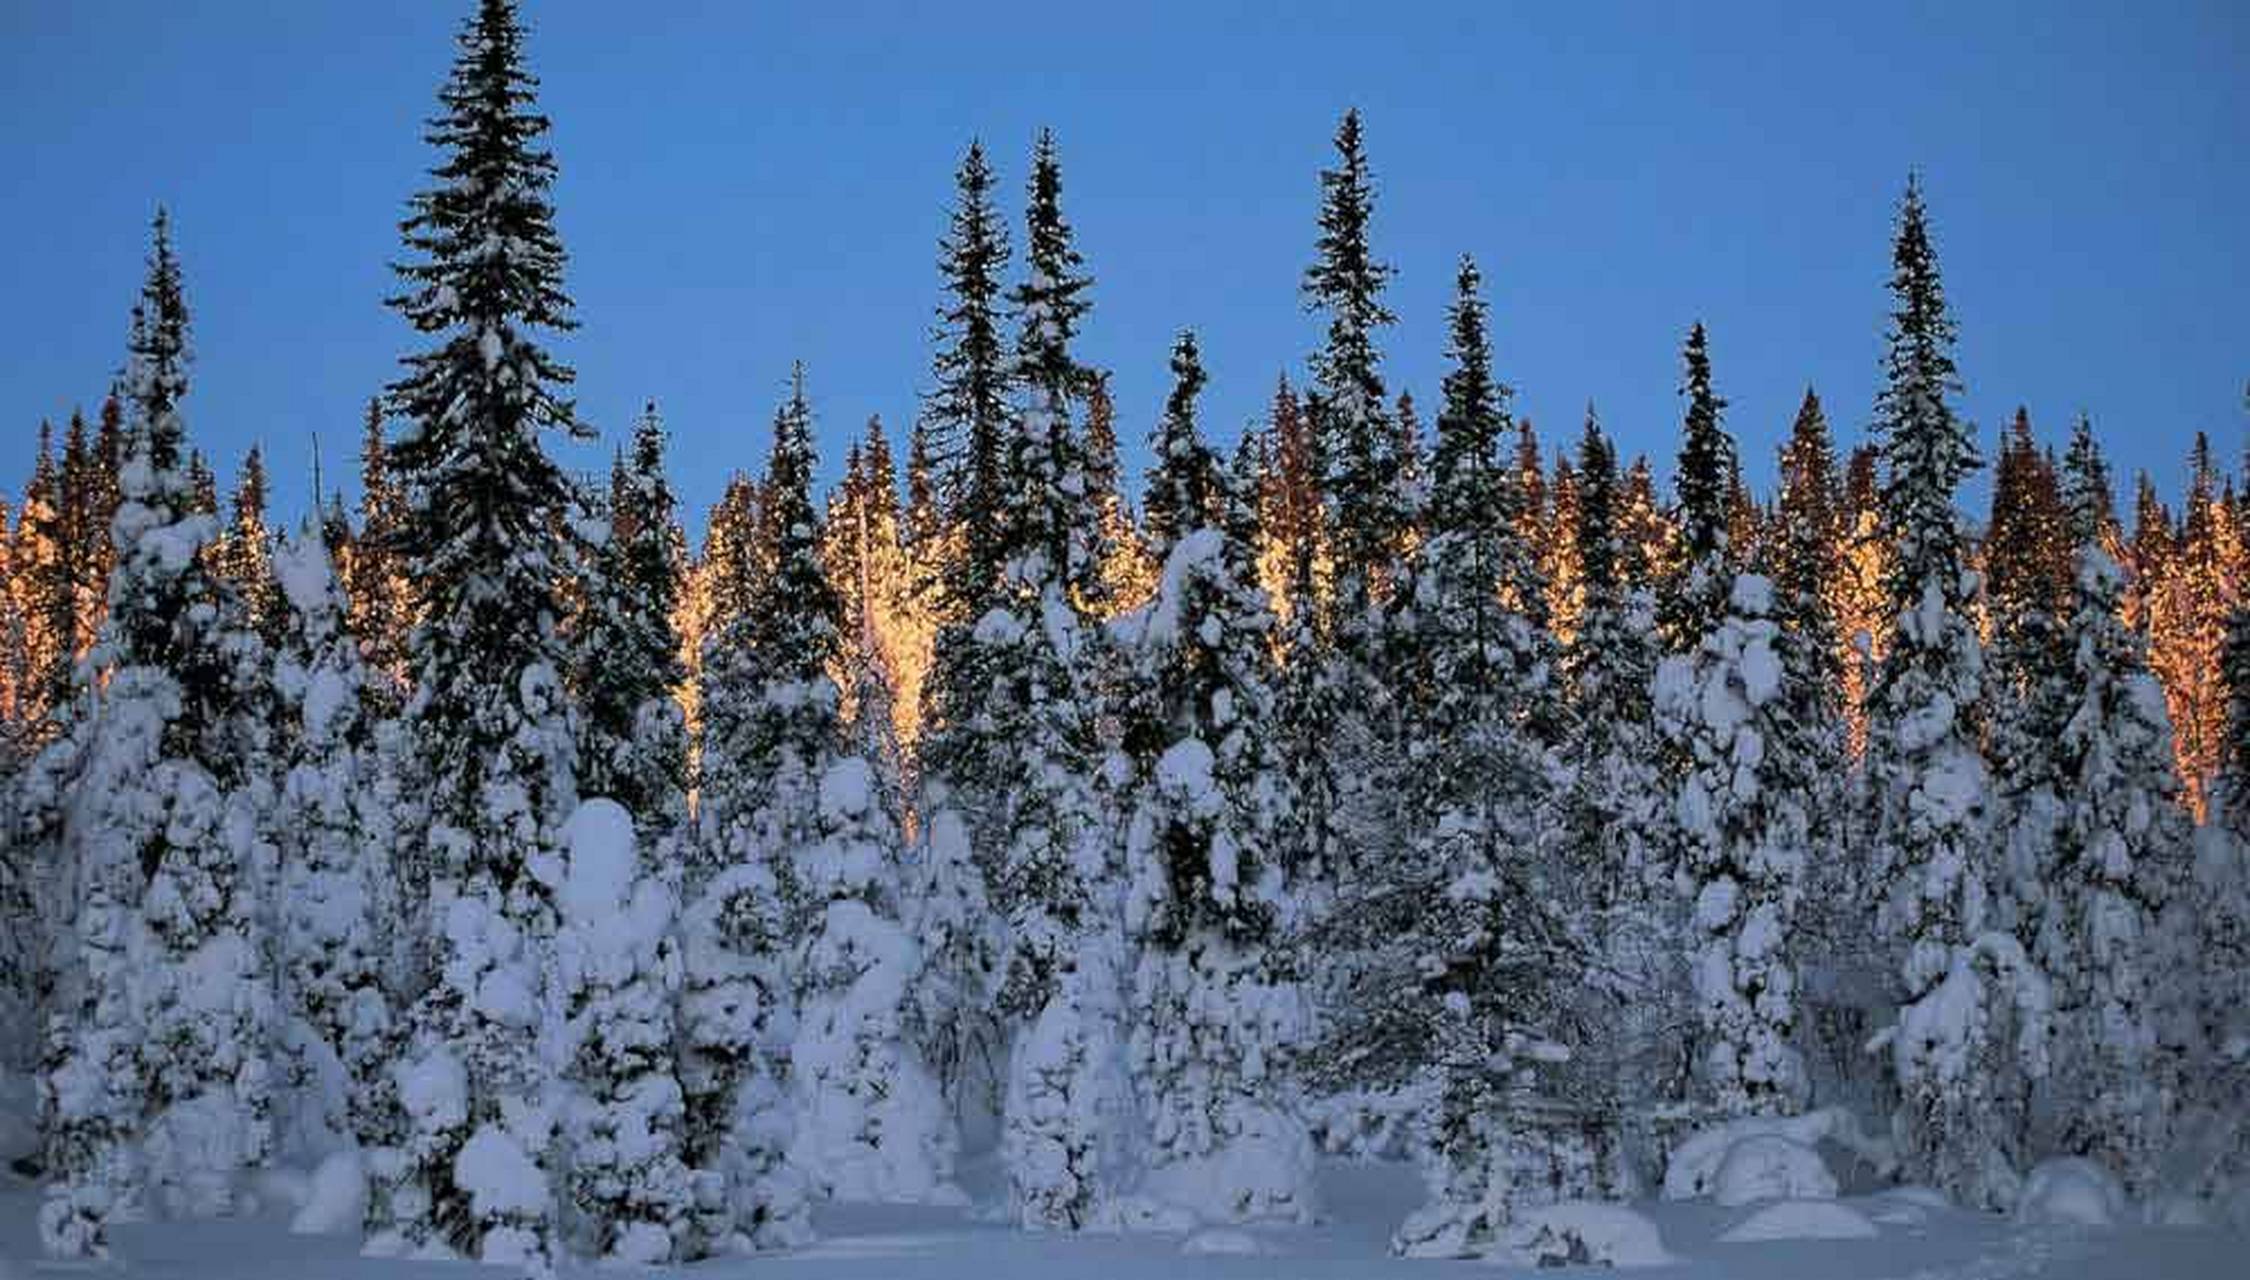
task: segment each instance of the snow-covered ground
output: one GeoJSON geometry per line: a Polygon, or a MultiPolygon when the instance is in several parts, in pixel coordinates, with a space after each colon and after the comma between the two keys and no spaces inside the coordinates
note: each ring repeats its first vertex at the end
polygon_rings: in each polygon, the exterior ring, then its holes
{"type": "MultiPolygon", "coordinates": [[[[1402,1260],[1388,1253],[1389,1231],[1420,1202],[1420,1184],[1403,1165],[1330,1161],[1320,1170],[1327,1217],[1317,1226],[1230,1229],[1192,1234],[1038,1235],[979,1220],[974,1210],[910,1207],[830,1206],[816,1213],[819,1242],[794,1253],[701,1263],[676,1273],[715,1280],[1014,1280],[1019,1277],[1081,1277],[1087,1280],[1193,1280],[1198,1277],[1442,1280],[1471,1268],[1481,1275],[1507,1272],[1490,1264],[1402,1260]]],[[[1650,1276],[1763,1280],[1992,1280],[2035,1275],[2051,1280],[2172,1280],[2241,1276],[2248,1239],[2219,1229],[2020,1227],[2002,1217],[1935,1207],[1910,1192],[1723,1208],[1707,1200],[1639,1205],[1675,1262],[1645,1271],[1650,1276]],[[1856,1216],[1875,1230],[1859,1238],[1801,1238],[1827,1235],[1856,1216]],[[1800,1238],[1743,1239],[1773,1233],[1800,1238]]],[[[289,1233],[285,1204],[249,1219],[122,1226],[113,1267],[40,1259],[34,1224],[37,1189],[10,1178],[0,1190],[0,1279],[96,1274],[187,1280],[458,1280],[481,1273],[460,1265],[361,1259],[356,1235],[302,1236],[289,1233]]],[[[565,1269],[564,1275],[661,1274],[585,1266],[565,1269]]]]}

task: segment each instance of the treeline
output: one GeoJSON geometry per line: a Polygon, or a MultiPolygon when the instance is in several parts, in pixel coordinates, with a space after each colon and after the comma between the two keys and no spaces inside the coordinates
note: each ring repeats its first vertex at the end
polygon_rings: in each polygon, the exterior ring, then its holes
{"type": "Polygon", "coordinates": [[[358,510],[326,498],[295,533],[273,532],[257,453],[224,504],[186,434],[189,310],[162,214],[116,394],[41,450],[6,546],[7,972],[41,1094],[48,1246],[97,1254],[121,1214],[228,1212],[255,1166],[327,1156],[365,1181],[369,1250],[546,1263],[567,1253],[651,1262],[802,1241],[811,1198],[946,1200],[964,1135],[998,1144],[1013,1219],[1041,1229],[1310,1216],[1315,1146],[1418,1153],[1432,1185],[1397,1247],[1453,1256],[1497,1249],[1518,1207],[1655,1186],[1669,1145],[1699,1124],[1833,1106],[1864,1119],[1907,1178],[1998,1208],[2046,1155],[2092,1156],[2139,1196],[2212,1197],[2243,1172],[2250,973],[2250,610],[2238,604],[2249,511],[2199,440],[2179,514],[2143,478],[2128,532],[2089,423],[2058,458],[2019,415],[1996,447],[1993,516],[1974,537],[1955,500],[1980,451],[1955,403],[1954,330],[1918,185],[1902,201],[1875,438],[1846,454],[1808,391],[1766,502],[1746,486],[1702,325],[1685,336],[1681,441],[1668,498],[1593,419],[1550,456],[1499,380],[1478,266],[1461,260],[1433,422],[1383,377],[1386,267],[1370,239],[1375,189],[1356,112],[1337,131],[1304,292],[1327,326],[1304,383],[1277,385],[1269,422],[1222,450],[1200,428],[1201,353],[1183,330],[1138,506],[1126,495],[1107,380],[1073,351],[1094,283],[1064,215],[1059,148],[1043,133],[1032,155],[1019,262],[984,152],[969,148],[940,250],[940,336],[902,471],[881,422],[854,436],[842,486],[816,502],[813,408],[799,368],[758,477],[736,476],[690,555],[651,405],[599,491],[567,478],[543,438],[584,432],[545,336],[573,324],[549,196],[555,172],[510,0],[482,0],[440,101],[433,185],[410,204],[397,309],[418,341],[365,421],[358,510]]]}

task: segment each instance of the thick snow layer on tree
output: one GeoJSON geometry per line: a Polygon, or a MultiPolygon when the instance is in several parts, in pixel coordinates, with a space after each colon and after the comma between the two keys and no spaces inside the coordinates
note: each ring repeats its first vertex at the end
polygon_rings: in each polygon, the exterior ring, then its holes
{"type": "Polygon", "coordinates": [[[1791,1199],[1768,1204],[1753,1211],[1718,1237],[1721,1243],[1735,1244],[1785,1240],[1832,1240],[1873,1238],[1880,1233],[1876,1223],[1855,1208],[1825,1199],[1791,1199]]]}

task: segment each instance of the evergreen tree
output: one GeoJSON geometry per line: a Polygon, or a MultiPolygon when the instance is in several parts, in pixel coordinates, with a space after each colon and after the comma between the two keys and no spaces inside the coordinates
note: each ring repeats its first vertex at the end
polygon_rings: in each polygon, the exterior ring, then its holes
{"type": "Polygon", "coordinates": [[[2099,1159],[2139,1195],[2152,1189],[2171,1107],[2179,1096],[2179,1061],[2159,1043],[2158,1003],[2165,976],[2154,969],[2159,915],[2180,885],[2177,873],[2187,863],[2189,830],[2175,774],[2161,690],[2148,669],[2144,643],[2119,617],[2123,575],[2100,547],[2100,515],[2107,493],[2106,471],[2083,418],[2069,452],[2070,536],[2078,545],[2077,593],[2066,636],[2074,705],[2060,730],[2058,754],[2066,805],[2059,827],[2052,888],[2054,906],[2041,918],[2034,956],[2054,981],[2054,992],[2063,1149],[2099,1159]]]}
{"type": "Polygon", "coordinates": [[[1734,442],[1720,421],[1726,402],[1713,391],[1706,333],[1700,322],[1691,327],[1683,352],[1685,379],[1681,392],[1688,401],[1675,482],[1685,558],[1680,575],[1666,585],[1664,620],[1669,645],[1676,651],[1693,651],[1726,614],[1734,567],[1739,562],[1730,533],[1733,492],[1739,482],[1734,442]]]}
{"type": "Polygon", "coordinates": [[[1083,444],[1072,424],[1071,407],[1095,374],[1077,360],[1069,347],[1092,304],[1084,295],[1092,282],[1073,243],[1073,233],[1062,212],[1060,163],[1053,132],[1043,130],[1036,144],[1027,196],[1025,262],[1028,278],[1009,295],[1021,321],[1013,376],[1024,400],[1009,457],[1009,481],[1019,492],[1018,516],[1035,520],[1035,526],[1010,535],[1022,553],[1039,553],[1073,605],[1099,593],[1098,517],[1090,505],[1083,444]]]}
{"type": "Polygon", "coordinates": [[[1004,820],[984,835],[989,879],[1011,936],[997,1005],[1014,1035],[1004,1107],[1002,1157],[1009,1174],[1011,1213],[1026,1226],[1073,1229],[1089,1225],[1115,1195],[1122,1155],[1116,1116],[1127,1101],[1120,1039],[1124,980],[1113,861],[1101,818],[1093,705],[1107,660],[1099,629],[1089,626],[1075,605],[1087,593],[1097,566],[1085,537],[1095,524],[1085,500],[1082,459],[1070,420],[1070,403],[1088,376],[1069,345],[1089,306],[1083,295],[1089,284],[1060,208],[1060,173],[1052,135],[1043,132],[1035,150],[1026,217],[1026,280],[1012,295],[1022,320],[1015,367],[1023,402],[1008,460],[1007,608],[986,613],[975,637],[994,678],[983,711],[999,740],[998,770],[977,784],[988,793],[1005,786],[1004,820]]]}
{"type": "Polygon", "coordinates": [[[1849,843],[1848,693],[1857,655],[1844,635],[1837,607],[1848,565],[1847,502],[1825,413],[1809,387],[1779,459],[1780,490],[1763,559],[1771,566],[1776,615],[1783,625],[1781,641],[1784,717],[1795,726],[1810,757],[1802,798],[1808,814],[1803,892],[1796,920],[1796,957],[1812,1096],[1819,1099],[1868,1097],[1866,1041],[1887,998],[1888,984],[1866,917],[1867,877],[1863,861],[1849,843]]]}
{"type": "Polygon", "coordinates": [[[2055,879],[2056,827],[2062,816],[2061,737],[2075,702],[2064,626],[2071,611],[2070,539],[2058,481],[2050,462],[2033,441],[2028,414],[2020,407],[1996,457],[1992,514],[1984,544],[1985,602],[1991,651],[1986,689],[1998,827],[2007,872],[1995,887],[1996,922],[2011,928],[2026,947],[2036,949],[2045,889],[2055,879]]]}
{"type": "Polygon", "coordinates": [[[365,418],[361,449],[359,534],[345,572],[345,583],[352,610],[350,630],[357,637],[370,678],[367,689],[373,709],[389,712],[402,704],[406,669],[406,639],[413,613],[408,581],[400,566],[396,542],[404,512],[404,496],[392,472],[380,400],[370,400],[365,418]]]}
{"type": "Polygon", "coordinates": [[[32,674],[30,706],[51,731],[72,702],[77,684],[76,613],[70,578],[70,531],[65,524],[61,478],[53,453],[51,424],[41,422],[34,469],[24,488],[14,556],[21,577],[27,664],[32,674]]]}
{"type": "Polygon", "coordinates": [[[563,688],[557,581],[570,561],[562,532],[571,486],[542,446],[542,431],[582,432],[563,390],[573,377],[537,337],[574,326],[562,284],[564,257],[549,196],[555,175],[514,0],[483,0],[458,41],[458,55],[426,138],[442,154],[430,188],[414,196],[401,231],[410,260],[396,267],[405,289],[390,303],[427,342],[389,390],[388,409],[407,423],[389,455],[404,497],[394,544],[422,605],[409,647],[417,683],[406,712],[414,730],[429,830],[400,869],[411,899],[431,902],[431,981],[410,1014],[410,1044],[394,1070],[409,1123],[405,1144],[376,1163],[375,1249],[451,1248],[486,1261],[542,1265],[554,1256],[555,1179],[551,1074],[534,1044],[553,918],[552,889],[538,869],[552,862],[556,828],[575,805],[574,736],[563,688]]]}
{"type": "Polygon", "coordinates": [[[1142,606],[1153,593],[1160,567],[1135,524],[1131,507],[1121,489],[1114,404],[1106,377],[1093,379],[1086,393],[1085,471],[1086,488],[1100,522],[1097,543],[1101,549],[1101,612],[1108,617],[1142,606]]]}
{"type": "Polygon", "coordinates": [[[165,213],[158,211],[147,280],[134,316],[124,384],[131,409],[131,459],[122,472],[124,500],[115,523],[118,563],[96,666],[111,673],[89,715],[53,753],[50,776],[63,776],[61,840],[75,875],[73,989],[60,997],[48,1110],[57,1178],[40,1220],[48,1250],[67,1256],[103,1255],[110,1218],[139,1209],[145,1187],[169,1212],[212,1213],[230,1207],[233,1177],[267,1157],[270,1141],[270,1080],[264,1048],[270,1029],[259,878],[264,864],[249,779],[254,741],[240,709],[263,652],[238,628],[239,612],[201,562],[217,522],[195,510],[180,405],[187,391],[189,321],[165,213]]]}
{"type": "Polygon", "coordinates": [[[685,725],[674,694],[686,678],[675,621],[680,591],[681,536],[675,523],[676,503],[664,471],[665,431],[652,402],[636,425],[631,452],[614,469],[607,499],[608,535],[594,548],[583,602],[571,636],[573,688],[578,708],[577,775],[582,793],[613,798],[635,817],[643,848],[669,863],[665,850],[686,818],[687,747],[685,725]]]}
{"type": "Polygon", "coordinates": [[[865,758],[846,756],[833,763],[818,784],[822,839],[799,850],[794,875],[806,898],[809,922],[794,960],[799,1029],[791,1053],[797,1124],[790,1157],[824,1195],[841,1201],[948,1201],[960,1197],[949,1181],[957,1140],[942,1091],[908,1032],[911,992],[920,975],[921,953],[902,923],[900,840],[878,792],[876,772],[865,758]]]}
{"type": "Polygon", "coordinates": [[[1324,555],[1321,548],[1323,524],[1322,463],[1319,443],[1286,376],[1278,379],[1269,419],[1270,482],[1264,524],[1268,552],[1262,560],[1262,572],[1279,617],[1294,630],[1301,618],[1308,626],[1319,603],[1324,555]]]}
{"type": "Polygon", "coordinates": [[[947,234],[940,242],[940,267],[948,302],[940,309],[939,348],[932,367],[936,386],[925,399],[923,425],[929,463],[935,468],[947,519],[959,526],[964,545],[946,588],[948,611],[954,618],[980,615],[999,586],[1003,532],[1000,525],[1008,500],[1005,469],[1012,367],[1003,348],[1000,327],[1001,277],[1010,256],[1005,226],[993,205],[993,177],[980,144],[972,142],[956,175],[957,199],[947,234]]]}
{"type": "Polygon", "coordinates": [[[1380,297],[1392,270],[1373,258],[1370,242],[1373,192],[1358,111],[1346,113],[1336,135],[1337,166],[1323,171],[1318,251],[1302,282],[1306,303],[1328,320],[1325,345],[1311,360],[1315,385],[1306,409],[1320,444],[1327,515],[1325,548],[1332,574],[1322,669],[1304,674],[1329,686],[1315,698],[1339,714],[1321,721],[1327,741],[1318,751],[1327,780],[1309,780],[1302,794],[1333,797],[1313,802],[1335,835],[1312,846],[1345,865],[1343,871],[1385,856],[1400,836],[1391,782],[1399,766],[1396,715],[1386,677],[1393,664],[1382,610],[1398,568],[1396,556],[1409,527],[1400,481],[1396,427],[1389,413],[1374,332],[1394,319],[1380,297]]]}
{"type": "Polygon", "coordinates": [[[1550,767],[1547,736],[1558,729],[1549,647],[1529,618],[1503,601],[1535,598],[1544,591],[1521,539],[1519,477],[1501,453],[1510,391],[1494,379],[1480,273],[1464,257],[1450,314],[1450,360],[1438,426],[1426,539],[1417,549],[1390,625],[1401,650],[1393,687],[1414,694],[1407,720],[1402,813],[1413,815],[1406,858],[1375,868],[1341,895],[1340,926],[1358,936],[1345,965],[1372,961],[1349,981],[1363,998],[1411,982],[1397,967],[1421,971],[1423,999],[1403,1009],[1347,999],[1337,1014],[1340,1032],[1364,1046],[1396,1038],[1419,1044],[1436,1069],[1441,1098],[1426,1135],[1430,1204],[1403,1227],[1396,1244],[1407,1251],[1457,1253],[1491,1244],[1508,1222],[1515,1193],[1509,1088],[1530,1062],[1517,1060],[1509,1035],[1550,1034],[1539,1014],[1558,986],[1563,930],[1538,891],[1553,830],[1552,791],[1559,779],[1550,767]],[[1419,688],[1405,682],[1408,671],[1423,674],[1419,688]]]}
{"type": "Polygon", "coordinates": [[[1562,663],[1573,731],[1564,753],[1570,779],[1561,817],[1558,890],[1568,893],[1594,959],[1579,1017],[1607,1033],[1576,1048],[1582,1056],[1575,1084],[1597,1108],[1613,1114],[1686,1097],[1688,997],[1678,959],[1686,951],[1678,896],[1670,880],[1665,844],[1670,834],[1651,691],[1658,660],[1654,604],[1642,565],[1642,547],[1621,526],[1621,486],[1614,447],[1589,411],[1570,487],[1576,559],[1584,588],[1583,616],[1562,663]]]}
{"type": "Polygon", "coordinates": [[[246,603],[251,624],[270,647],[279,645],[286,622],[287,603],[274,574],[272,562],[275,538],[267,519],[268,479],[261,446],[254,444],[244,458],[231,499],[232,524],[214,547],[216,571],[246,603]]]}
{"type": "Polygon", "coordinates": [[[1274,952],[1286,889],[1275,847],[1281,796],[1269,727],[1275,702],[1270,679],[1272,616],[1257,581],[1257,474],[1247,466],[1226,477],[1198,432],[1193,403],[1203,381],[1191,333],[1183,333],[1174,351],[1175,387],[1157,437],[1148,494],[1166,556],[1156,598],[1136,620],[1134,657],[1148,717],[1129,743],[1144,760],[1126,826],[1126,930],[1139,951],[1132,978],[1130,1060],[1148,1130],[1144,1191],[1160,1202],[1210,1220],[1304,1219],[1312,1212],[1311,1145],[1303,1127],[1279,1103],[1279,1068],[1303,1021],[1297,991],[1279,973],[1274,952]]]}
{"type": "Polygon", "coordinates": [[[390,813],[366,787],[374,751],[360,692],[367,675],[346,627],[347,605],[325,548],[317,536],[302,533],[278,547],[273,568],[288,611],[274,679],[288,744],[280,787],[281,812],[292,816],[280,828],[280,989],[285,1017],[281,1038],[283,1077],[295,1103],[291,1137],[309,1153],[355,1138],[376,1146],[396,1094],[386,1076],[393,1020],[385,978],[385,943],[379,933],[391,884],[388,874],[390,813]]]}
{"type": "Polygon", "coordinates": [[[2028,1027],[2014,1028],[1995,1011],[2025,1005],[2021,995],[2036,976],[2012,938],[1984,938],[1991,870],[1986,866],[1986,767],[1978,746],[1982,650],[1969,614],[1976,586],[1954,502],[1959,482],[1977,463],[1972,435],[1949,405],[1959,386],[1952,354],[1955,326],[1945,302],[1918,181],[1909,181],[1893,248],[1892,315],[1875,423],[1887,470],[1882,496],[1883,526],[1895,550],[1888,577],[1889,642],[1868,700],[1866,787],[1870,846],[1883,851],[1878,883],[1883,927],[1898,960],[1903,1009],[1892,1047],[1902,1095],[1898,1125],[1907,1169],[1968,1202],[2005,1204],[2012,1193],[2018,1065],[2036,1066],[2005,1043],[2011,1029],[2022,1032],[2016,1047],[2035,1046],[2028,1027]],[[1992,1014],[1965,1021],[1950,1013],[1945,1001],[1973,1001],[1992,1014]]]}
{"type": "Polygon", "coordinates": [[[1149,442],[1153,461],[1144,489],[1144,519],[1150,553],[1163,564],[1181,539],[1199,529],[1214,526],[1220,477],[1216,458],[1201,439],[1196,427],[1195,402],[1208,380],[1201,364],[1193,331],[1183,330],[1174,343],[1170,365],[1174,380],[1163,415],[1149,442]]]}
{"type": "Polygon", "coordinates": [[[640,1267],[664,1262],[693,1249],[694,1180],[683,1158],[683,1097],[675,1066],[674,1020],[679,968],[673,935],[674,896],[667,882],[648,870],[652,858],[638,846],[630,816],[613,801],[597,797],[582,804],[561,829],[565,865],[556,896],[555,1001],[562,1022],[561,1073],[571,1088],[560,1122],[571,1151],[562,1228],[579,1254],[640,1267]]]}
{"type": "Polygon", "coordinates": [[[809,1233],[800,1171],[784,1164],[792,1133],[788,1058],[797,1009],[790,941],[801,937],[810,909],[797,866],[823,838],[819,789],[841,746],[838,693],[829,673],[838,646],[837,601],[819,561],[820,530],[810,494],[814,465],[812,418],[800,365],[793,373],[790,396],[776,415],[760,522],[774,562],[741,612],[732,614],[706,649],[703,688],[704,729],[697,865],[686,947],[682,1077],[686,1092],[689,1164],[725,1176],[727,1216],[703,1231],[709,1243],[734,1238],[760,1248],[799,1244],[809,1233]]]}
{"type": "Polygon", "coordinates": [[[1811,803],[1824,762],[1787,693],[1785,667],[1790,650],[1774,617],[1771,583],[1756,574],[1736,578],[1726,615],[1691,653],[1667,656],[1656,675],[1655,696],[1658,723],[1685,758],[1674,810],[1685,876],[1693,882],[1691,971],[1700,1015],[1698,1058],[1703,1082],[1720,1111],[1728,1116],[1791,1114],[1805,1103],[1805,1070],[1795,1043],[1799,1005],[1793,921],[1802,893],[1815,814],[1811,803]]]}

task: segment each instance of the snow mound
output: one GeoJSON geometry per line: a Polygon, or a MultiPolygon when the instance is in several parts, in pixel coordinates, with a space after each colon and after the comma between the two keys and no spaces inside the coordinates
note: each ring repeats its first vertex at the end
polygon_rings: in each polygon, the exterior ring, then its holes
{"type": "Polygon", "coordinates": [[[1258,1240],[1246,1232],[1230,1229],[1206,1229],[1188,1237],[1181,1246],[1181,1253],[1190,1256],[1253,1256],[1268,1252],[1258,1240]]]}
{"type": "Polygon", "coordinates": [[[2037,1165],[2026,1179],[2014,1211],[2014,1220],[2020,1225],[2068,1225],[2086,1227],[2110,1227],[2126,1219],[2132,1208],[2118,1179],[2104,1167],[2088,1159],[2073,1157],[2046,1160],[2037,1165]]]}
{"type": "Polygon", "coordinates": [[[1875,1224],[1865,1213],[1828,1199],[1791,1199],[1769,1204],[1757,1209],[1718,1237],[1720,1243],[1748,1243],[1785,1240],[1828,1240],[1873,1238],[1879,1233],[1875,1224]]]}
{"type": "Polygon", "coordinates": [[[290,1223],[290,1231],[295,1234],[321,1234],[357,1232],[365,1219],[367,1184],[360,1154],[356,1149],[332,1153],[323,1160],[310,1177],[306,1195],[298,1205],[290,1223]]]}
{"type": "Polygon", "coordinates": [[[1932,1212],[1952,1209],[1952,1201],[1942,1192],[1924,1185],[1904,1185],[1884,1189],[1875,1195],[1868,1208],[1869,1217],[1878,1224],[1888,1226],[1918,1226],[1928,1223],[1932,1212]]]}
{"type": "MultiPolygon", "coordinates": [[[[1834,1198],[1837,1180],[1814,1148],[1825,1142],[1844,1149],[1883,1170],[1893,1163],[1887,1144],[1863,1135],[1850,1113],[1831,1106],[1792,1117],[1744,1117],[1700,1130],[1676,1146],[1666,1162],[1661,1198],[1671,1201],[1701,1198],[1717,1194],[1723,1169],[1734,1146],[1755,1138],[1772,1137],[1805,1151],[1819,1169],[1817,1176],[1801,1157],[1775,1153],[1763,1158],[1793,1163],[1800,1180],[1750,1198],[1834,1198]]],[[[1746,1155],[1740,1174],[1750,1176],[1753,1157],[1746,1155]]],[[[1721,1203],[1748,1203],[1741,1200],[1721,1203]]]]}
{"type": "Polygon", "coordinates": [[[1733,1207],[1771,1200],[1834,1200],[1839,1185],[1817,1150],[1774,1133],[1750,1136],[1730,1146],[1719,1166],[1711,1196],[1720,1206],[1733,1207]]]}
{"type": "Polygon", "coordinates": [[[1509,1246],[1515,1264],[1536,1267],[1595,1265],[1623,1268],[1663,1266],[1677,1261],[1663,1246],[1657,1225],[1644,1215],[1619,1205],[1582,1201],[1566,1201],[1523,1211],[1509,1231],[1509,1246]]]}

